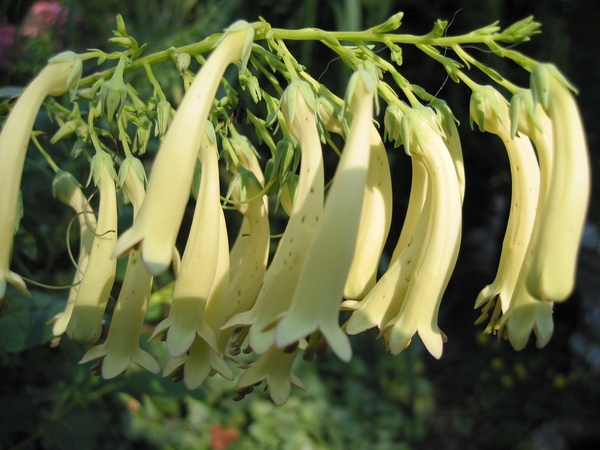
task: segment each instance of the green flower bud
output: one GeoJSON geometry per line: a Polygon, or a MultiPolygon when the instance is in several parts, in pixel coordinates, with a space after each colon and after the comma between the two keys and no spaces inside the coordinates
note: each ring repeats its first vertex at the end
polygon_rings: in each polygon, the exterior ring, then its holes
{"type": "Polygon", "coordinates": [[[71,135],[76,131],[77,127],[77,120],[70,120],[65,123],[54,135],[51,139],[49,143],[53,144],[71,135]]]}
{"type": "Polygon", "coordinates": [[[388,46],[391,52],[391,57],[392,61],[396,63],[398,66],[402,66],[403,60],[402,50],[400,46],[396,44],[392,44],[388,46]]]}
{"type": "Polygon", "coordinates": [[[124,20],[122,16],[123,15],[117,14],[116,19],[117,30],[117,34],[122,37],[124,37],[128,36],[124,20]]]}
{"type": "Polygon", "coordinates": [[[127,89],[123,80],[123,76],[125,65],[125,59],[123,56],[119,62],[112,78],[103,85],[100,93],[102,109],[105,113],[110,124],[113,121],[115,114],[120,114],[124,106],[127,95],[127,89]]]}
{"type": "Polygon", "coordinates": [[[403,114],[399,107],[394,104],[390,104],[386,109],[384,116],[384,139],[395,143],[395,147],[397,147],[401,144],[400,135],[400,126],[403,114]]]}
{"type": "Polygon", "coordinates": [[[125,48],[131,48],[133,44],[134,41],[129,37],[117,37],[107,40],[111,43],[119,46],[125,48]]]}
{"type": "Polygon", "coordinates": [[[501,124],[504,126],[505,122],[505,118],[501,111],[496,90],[490,86],[482,86],[473,91],[470,102],[471,104],[471,108],[474,112],[470,117],[470,124],[472,129],[474,119],[482,133],[486,130],[484,125],[485,119],[486,105],[488,101],[494,112],[500,120],[501,124]]]}
{"type": "Polygon", "coordinates": [[[248,89],[254,102],[257,103],[262,99],[262,95],[257,77],[253,76],[249,70],[247,70],[239,75],[239,79],[241,87],[245,90],[248,89]]]}
{"type": "Polygon", "coordinates": [[[182,74],[189,68],[191,61],[191,56],[187,53],[179,53],[176,58],[177,66],[178,69],[181,75],[182,74]]]}
{"type": "Polygon", "coordinates": [[[76,96],[75,101],[94,101],[96,98],[96,94],[97,94],[96,90],[95,90],[91,88],[87,88],[85,89],[79,90],[77,93],[77,98],[76,96]]]}
{"type": "Polygon", "coordinates": [[[166,100],[161,100],[157,106],[157,119],[155,131],[155,136],[164,136],[167,130],[171,116],[171,107],[170,103],[166,100]]]}
{"type": "Polygon", "coordinates": [[[401,26],[401,22],[403,17],[404,12],[400,12],[395,14],[383,23],[370,29],[371,32],[379,34],[388,33],[397,29],[401,26]]]}

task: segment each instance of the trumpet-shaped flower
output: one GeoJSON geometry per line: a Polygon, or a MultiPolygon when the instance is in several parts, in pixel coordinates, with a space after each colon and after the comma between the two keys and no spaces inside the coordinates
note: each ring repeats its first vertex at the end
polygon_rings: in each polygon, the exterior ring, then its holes
{"type": "Polygon", "coordinates": [[[92,161],[92,173],[99,189],[100,195],[100,203],[95,237],[88,264],[80,284],[74,304],[71,318],[67,326],[67,333],[70,339],[81,344],[91,344],[98,340],[102,331],[102,320],[114,281],[116,266],[116,261],[110,257],[117,239],[118,219],[114,169],[110,155],[102,152],[96,155],[92,161]]]}
{"type": "Polygon", "coordinates": [[[502,305],[502,311],[506,312],[510,303],[517,280],[527,254],[528,245],[530,241],[535,220],[539,194],[540,182],[540,172],[537,160],[530,140],[525,136],[512,136],[508,116],[509,111],[507,102],[497,91],[489,88],[481,99],[483,104],[478,105],[472,104],[472,115],[475,120],[481,120],[480,116],[476,117],[476,110],[484,110],[483,123],[479,122],[479,126],[502,139],[509,158],[512,182],[512,192],[510,210],[507,227],[503,243],[498,272],[493,282],[482,290],[478,296],[475,305],[476,309],[490,300],[499,297],[502,305]]]}
{"type": "Polygon", "coordinates": [[[277,325],[275,343],[280,348],[286,347],[319,329],[332,350],[344,361],[350,361],[352,351],[348,338],[338,324],[339,310],[344,288],[354,254],[371,151],[371,128],[374,98],[378,82],[367,70],[358,70],[350,79],[348,93],[348,107],[353,116],[349,134],[323,211],[303,262],[289,310],[277,325]]]}
{"type": "Polygon", "coordinates": [[[461,193],[456,169],[449,151],[442,137],[437,118],[427,110],[412,110],[402,118],[402,140],[406,151],[423,164],[427,171],[427,199],[425,205],[428,216],[425,237],[401,307],[397,317],[391,320],[381,332],[385,335],[391,354],[398,354],[409,344],[416,331],[429,352],[436,358],[441,358],[444,337],[437,324],[437,318],[440,302],[456,262],[461,237],[462,207],[461,193]]]}
{"type": "Polygon", "coordinates": [[[291,216],[271,264],[266,272],[263,284],[255,304],[251,310],[232,317],[222,328],[250,325],[249,336],[250,345],[256,353],[263,354],[272,346],[275,338],[274,322],[288,308],[297,285],[300,271],[310,242],[313,237],[323,210],[324,186],[324,176],[323,161],[315,114],[314,95],[307,83],[298,82],[288,87],[283,96],[281,105],[284,116],[292,134],[298,140],[301,150],[301,160],[299,180],[291,216]]]}
{"type": "Polygon", "coordinates": [[[259,360],[247,367],[240,377],[236,388],[241,389],[252,387],[265,380],[269,390],[269,394],[274,403],[279,406],[285,404],[289,397],[292,384],[301,389],[306,390],[305,384],[292,372],[292,366],[299,350],[297,349],[292,352],[286,352],[275,347],[271,347],[268,351],[259,358],[259,360]]]}
{"type": "Polygon", "coordinates": [[[546,301],[564,301],[570,296],[574,288],[577,258],[590,198],[590,171],[587,144],[582,122],[577,105],[569,89],[568,84],[553,65],[539,65],[532,74],[532,87],[534,99],[538,101],[546,111],[552,123],[552,141],[553,145],[552,172],[542,213],[544,225],[537,236],[531,269],[527,276],[527,288],[533,297],[546,301]]]}
{"type": "MultiPolygon", "coordinates": [[[[152,337],[166,332],[166,343],[169,354],[175,358],[186,353],[198,334],[217,351],[217,345],[214,331],[207,325],[204,316],[206,305],[215,277],[218,261],[222,210],[220,202],[218,158],[214,129],[210,121],[205,121],[204,131],[200,146],[200,156],[203,169],[197,202],[187,243],[183,255],[179,272],[176,280],[169,317],[157,325],[152,337]]],[[[142,212],[146,202],[142,206],[142,212]]]]}
{"type": "Polygon", "coordinates": [[[186,94],[165,136],[154,162],[147,189],[146,198],[132,227],[122,235],[114,249],[113,257],[121,257],[139,243],[142,257],[149,271],[155,276],[167,269],[172,260],[172,251],[187,204],[200,142],[204,134],[205,124],[213,104],[213,100],[226,67],[242,58],[247,59],[254,32],[252,26],[245,22],[239,22],[231,26],[199,72],[186,94]]]}
{"type": "Polygon", "coordinates": [[[80,232],[80,247],[76,270],[73,280],[73,285],[70,290],[65,310],[51,319],[53,323],[53,335],[58,336],[64,334],[71,316],[74,304],[79,288],[79,284],[82,279],[88,264],[94,240],[94,235],[96,227],[96,217],[93,210],[75,178],[67,172],[60,171],[55,175],[54,188],[55,197],[72,208],[77,214],[80,232]]]}
{"type": "MultiPolygon", "coordinates": [[[[141,259],[138,249],[130,253],[123,283],[112,318],[107,338],[105,342],[90,349],[83,357],[80,363],[86,363],[95,359],[101,358],[101,373],[104,379],[113,378],[126,370],[132,361],[151,372],[157,374],[160,370],[160,365],[153,356],[139,347],[139,340],[140,332],[146,313],[152,286],[152,276],[147,270],[141,259]]],[[[134,207],[134,216],[138,212],[144,197],[143,177],[139,177],[135,170],[127,170],[134,166],[128,163],[121,167],[127,172],[119,177],[124,180],[123,188],[134,207]]]]}
{"type": "Polygon", "coordinates": [[[0,135],[0,161],[2,173],[0,180],[0,299],[5,298],[7,282],[11,284],[24,295],[29,295],[25,283],[21,277],[10,270],[10,261],[20,185],[26,153],[31,132],[39,109],[44,99],[49,95],[55,96],[63,94],[76,85],[81,74],[81,58],[72,52],[67,52],[52,59],[49,63],[22,93],[6,121],[0,135]]]}
{"type": "MultiPolygon", "coordinates": [[[[215,323],[219,328],[229,319],[237,313],[250,310],[254,304],[260,291],[268,262],[270,239],[270,232],[268,212],[263,199],[259,197],[250,202],[238,206],[237,208],[246,218],[248,226],[244,234],[237,238],[247,240],[244,246],[244,252],[240,258],[239,267],[231,278],[225,296],[219,300],[210,300],[207,309],[207,314],[215,316],[215,323]],[[215,310],[215,314],[211,314],[211,310],[215,310]]],[[[233,187],[232,199],[241,199],[240,191],[242,184],[247,199],[256,197],[261,191],[262,187],[253,173],[244,169],[239,172],[233,187]]],[[[219,348],[223,350],[234,329],[234,327],[219,331],[219,348]]]]}

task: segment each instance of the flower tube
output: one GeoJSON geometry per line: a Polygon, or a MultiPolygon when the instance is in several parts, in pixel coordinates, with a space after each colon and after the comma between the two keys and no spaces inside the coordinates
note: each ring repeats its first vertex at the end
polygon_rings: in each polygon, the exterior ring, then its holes
{"type": "Polygon", "coordinates": [[[72,315],[67,327],[67,333],[70,339],[79,344],[92,344],[98,340],[102,332],[102,320],[114,281],[116,266],[116,261],[110,257],[117,239],[118,217],[115,183],[113,175],[112,159],[109,155],[102,151],[96,154],[92,161],[92,173],[99,189],[100,195],[100,203],[94,241],[88,265],[82,279],[73,308],[72,315]]]}
{"type": "Polygon", "coordinates": [[[26,153],[32,129],[40,107],[47,95],[57,96],[65,93],[77,84],[81,71],[81,58],[72,52],[66,52],[50,60],[48,64],[23,92],[7,119],[0,135],[0,162],[2,169],[0,180],[0,298],[4,298],[6,294],[7,282],[11,284],[24,295],[29,295],[26,285],[21,277],[10,270],[10,262],[19,192],[26,153]]]}
{"type": "Polygon", "coordinates": [[[64,310],[52,318],[50,322],[53,322],[53,332],[54,336],[60,336],[66,331],[67,325],[71,317],[74,304],[79,288],[79,284],[82,279],[88,264],[94,241],[94,234],[96,226],[96,217],[93,210],[75,178],[67,172],[60,171],[56,174],[55,181],[55,196],[62,202],[70,206],[76,212],[80,230],[80,248],[76,270],[73,280],[73,285],[70,290],[66,306],[64,310]]]}
{"type": "MultiPolygon", "coordinates": [[[[152,355],[140,348],[139,343],[140,331],[146,314],[152,286],[152,276],[147,270],[140,257],[139,250],[134,250],[129,254],[126,272],[119,296],[113,314],[107,338],[105,342],[90,349],[83,357],[79,364],[86,363],[95,359],[101,358],[101,374],[104,379],[111,379],[125,371],[132,361],[154,374],[160,372],[160,365],[152,355]]],[[[142,203],[144,196],[144,182],[131,167],[132,163],[141,166],[140,161],[130,157],[120,168],[125,171],[123,189],[133,205],[134,211],[134,219],[142,203]]]]}
{"type": "Polygon", "coordinates": [[[391,354],[398,354],[409,344],[416,331],[428,351],[436,358],[440,359],[443,349],[443,334],[438,327],[437,318],[441,299],[455,265],[461,238],[462,210],[461,192],[456,169],[449,151],[442,137],[440,128],[432,114],[428,115],[429,109],[409,111],[402,119],[403,143],[407,152],[423,164],[427,171],[427,199],[424,207],[428,208],[428,217],[425,237],[398,315],[388,323],[382,331],[385,335],[391,354]]]}
{"type": "Polygon", "coordinates": [[[284,116],[292,134],[298,140],[301,150],[301,164],[297,191],[292,213],[271,264],[265,274],[264,281],[257,299],[251,310],[233,316],[222,328],[249,325],[249,343],[255,353],[263,354],[272,346],[275,338],[275,331],[273,325],[278,317],[287,310],[298,282],[299,275],[310,242],[313,237],[323,210],[324,186],[324,175],[323,160],[314,107],[314,95],[306,82],[296,82],[289,86],[283,95],[281,106],[284,116]]]}
{"type": "Polygon", "coordinates": [[[214,130],[211,122],[206,121],[200,147],[200,154],[202,166],[202,174],[198,196],[188,240],[182,258],[179,273],[176,279],[169,317],[157,325],[152,337],[166,332],[166,343],[169,354],[175,358],[185,354],[198,335],[207,341],[216,352],[217,345],[214,331],[206,323],[204,316],[207,301],[216,273],[219,255],[220,217],[223,213],[220,202],[218,155],[214,130]]]}
{"type": "Polygon", "coordinates": [[[315,331],[320,330],[330,347],[341,360],[347,361],[351,360],[352,351],[348,338],[338,325],[339,310],[347,277],[352,263],[357,239],[371,151],[371,129],[374,97],[377,89],[377,81],[367,70],[358,70],[350,79],[348,91],[348,107],[353,116],[349,134],[321,217],[317,217],[317,226],[303,262],[289,310],[276,326],[275,343],[280,348],[289,346],[315,331]]]}
{"type": "Polygon", "coordinates": [[[166,270],[172,261],[173,249],[189,197],[195,164],[204,130],[204,126],[213,104],[213,100],[225,69],[231,64],[239,60],[248,58],[254,30],[247,22],[240,21],[231,26],[199,72],[186,94],[179,108],[156,156],[147,189],[146,197],[138,216],[130,229],[123,233],[114,249],[113,257],[121,257],[139,243],[142,257],[150,273],[157,275],[166,270]]]}
{"type": "Polygon", "coordinates": [[[590,195],[590,171],[588,151],[585,133],[577,105],[564,79],[554,66],[540,64],[532,74],[534,98],[541,103],[552,123],[552,140],[553,144],[552,171],[548,193],[542,213],[544,225],[539,231],[530,272],[527,277],[527,288],[533,297],[549,302],[566,300],[572,293],[575,283],[575,275],[580,244],[587,215],[590,195]]]}

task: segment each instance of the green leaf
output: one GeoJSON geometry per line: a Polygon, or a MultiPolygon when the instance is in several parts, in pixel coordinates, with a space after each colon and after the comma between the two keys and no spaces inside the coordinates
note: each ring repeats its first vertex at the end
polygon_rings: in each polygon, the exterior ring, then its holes
{"type": "Polygon", "coordinates": [[[46,322],[64,309],[65,301],[55,296],[32,290],[32,298],[27,298],[19,294],[10,287],[7,292],[7,297],[10,308],[0,322],[0,354],[20,352],[24,350],[45,344],[53,339],[52,326],[46,322]]]}

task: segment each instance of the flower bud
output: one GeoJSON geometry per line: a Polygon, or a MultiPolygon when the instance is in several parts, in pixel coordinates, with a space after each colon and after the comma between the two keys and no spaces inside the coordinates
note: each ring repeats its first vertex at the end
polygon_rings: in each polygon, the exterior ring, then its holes
{"type": "Polygon", "coordinates": [[[177,65],[178,71],[179,69],[180,74],[182,74],[187,71],[190,65],[191,61],[191,56],[187,53],[179,53],[176,58],[177,65]]]}
{"type": "Polygon", "coordinates": [[[157,119],[155,131],[155,136],[164,136],[167,130],[171,116],[171,107],[170,103],[166,100],[161,100],[157,106],[157,119]]]}
{"type": "Polygon", "coordinates": [[[127,95],[127,89],[123,79],[123,74],[125,66],[125,58],[121,58],[114,73],[112,78],[102,86],[101,93],[101,99],[102,109],[105,113],[110,124],[113,121],[115,114],[120,114],[124,106],[127,95]]]}

